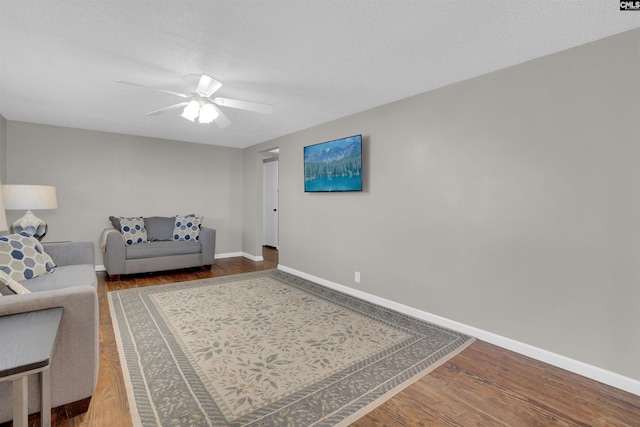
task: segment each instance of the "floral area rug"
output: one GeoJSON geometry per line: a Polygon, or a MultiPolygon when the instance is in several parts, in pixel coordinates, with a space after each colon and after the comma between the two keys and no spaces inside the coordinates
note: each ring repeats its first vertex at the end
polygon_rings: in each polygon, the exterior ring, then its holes
{"type": "Polygon", "coordinates": [[[456,354],[472,342],[473,338],[416,319],[276,270],[110,292],[109,300],[134,426],[325,426],[344,425],[354,421],[456,354]]]}

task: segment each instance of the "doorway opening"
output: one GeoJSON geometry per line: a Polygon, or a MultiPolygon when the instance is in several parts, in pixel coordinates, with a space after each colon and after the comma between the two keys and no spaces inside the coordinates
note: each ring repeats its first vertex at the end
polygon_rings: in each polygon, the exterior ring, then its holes
{"type": "Polygon", "coordinates": [[[279,157],[279,147],[263,153],[263,246],[278,249],[279,245],[279,190],[278,179],[279,157]]]}

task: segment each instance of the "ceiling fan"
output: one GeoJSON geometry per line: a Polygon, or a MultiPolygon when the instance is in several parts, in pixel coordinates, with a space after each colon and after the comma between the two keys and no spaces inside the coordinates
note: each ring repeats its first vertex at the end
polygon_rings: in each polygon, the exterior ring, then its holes
{"type": "Polygon", "coordinates": [[[213,94],[223,86],[222,82],[206,74],[190,74],[183,76],[189,93],[181,93],[120,80],[115,80],[118,83],[141,87],[174,95],[185,99],[185,101],[147,113],[148,116],[157,115],[183,108],[181,116],[193,122],[197,118],[199,123],[210,123],[214,121],[221,129],[228,126],[232,123],[217,106],[233,108],[267,114],[273,114],[273,106],[269,104],[226,98],[218,97],[212,98],[213,94]]]}

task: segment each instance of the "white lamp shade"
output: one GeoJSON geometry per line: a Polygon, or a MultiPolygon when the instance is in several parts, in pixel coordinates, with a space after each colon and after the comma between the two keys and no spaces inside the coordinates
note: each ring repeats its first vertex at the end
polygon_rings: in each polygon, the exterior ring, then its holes
{"type": "Polygon", "coordinates": [[[9,228],[7,223],[5,210],[3,197],[2,194],[2,186],[0,182],[0,232],[5,231],[7,231],[9,228]]]}
{"type": "Polygon", "coordinates": [[[30,185],[2,185],[2,194],[5,208],[9,210],[28,210],[51,209],[58,209],[56,188],[52,186],[30,185]]]}
{"type": "Polygon", "coordinates": [[[199,119],[199,123],[210,123],[218,117],[219,113],[213,104],[208,104],[208,103],[201,106],[200,111],[199,119]]]}
{"type": "Polygon", "coordinates": [[[200,105],[197,101],[193,100],[191,100],[184,109],[182,114],[180,115],[183,117],[193,122],[198,116],[199,112],[200,105]]]}

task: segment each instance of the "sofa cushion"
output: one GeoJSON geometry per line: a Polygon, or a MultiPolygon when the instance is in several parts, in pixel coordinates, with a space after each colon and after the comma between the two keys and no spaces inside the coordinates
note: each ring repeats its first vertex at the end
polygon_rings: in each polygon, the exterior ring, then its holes
{"type": "Polygon", "coordinates": [[[37,292],[69,288],[74,286],[89,285],[97,288],[97,278],[94,266],[89,264],[79,264],[57,267],[53,273],[38,277],[34,279],[23,281],[22,284],[32,292],[37,292]]]}
{"type": "Polygon", "coordinates": [[[203,217],[193,216],[183,216],[177,215],[175,218],[175,223],[173,231],[173,241],[198,241],[200,230],[203,217]]]}
{"type": "Polygon", "coordinates": [[[143,243],[148,241],[146,228],[142,217],[119,217],[121,226],[121,231],[125,244],[129,245],[143,243]]]}
{"type": "Polygon", "coordinates": [[[201,252],[201,246],[199,242],[195,241],[157,241],[131,245],[126,247],[126,260],[134,259],[151,258],[165,256],[192,254],[201,252]]]}
{"type": "Polygon", "coordinates": [[[36,277],[51,272],[55,268],[55,264],[49,255],[45,253],[43,247],[37,239],[24,232],[16,234],[12,234],[0,237],[0,269],[11,276],[14,280],[19,281],[36,277]]]}
{"type": "Polygon", "coordinates": [[[144,218],[145,226],[147,230],[148,241],[168,241],[172,240],[175,221],[175,217],[160,217],[157,216],[153,217],[144,218]]]}

